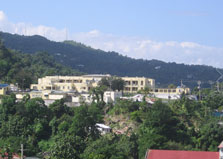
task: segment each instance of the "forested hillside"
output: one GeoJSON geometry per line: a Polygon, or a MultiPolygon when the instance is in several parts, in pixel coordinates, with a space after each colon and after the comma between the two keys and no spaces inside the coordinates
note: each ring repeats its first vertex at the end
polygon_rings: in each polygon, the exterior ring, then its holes
{"type": "Polygon", "coordinates": [[[152,105],[148,106],[147,102],[135,102],[127,100],[120,100],[113,104],[111,103],[107,105],[102,101],[98,102],[93,102],[90,104],[82,103],[80,107],[67,107],[62,99],[56,101],[48,107],[45,105],[43,100],[39,98],[30,99],[28,95],[24,97],[22,101],[17,101],[14,94],[8,96],[4,96],[0,105],[0,159],[5,153],[10,154],[15,153],[20,154],[20,145],[24,144],[24,156],[38,156],[45,159],[144,159],[147,149],[189,150],[200,151],[218,151],[218,146],[223,139],[222,134],[223,130],[221,117],[214,114],[217,110],[222,111],[223,99],[223,94],[214,90],[206,90],[201,92],[204,95],[202,101],[197,101],[191,100],[184,96],[180,99],[168,103],[164,103],[157,101],[152,105]],[[112,128],[112,132],[102,136],[96,127],[96,123],[105,123],[112,128]],[[123,127],[124,125],[126,131],[121,134],[114,131],[123,127]]]}
{"type": "Polygon", "coordinates": [[[70,68],[63,66],[60,64],[58,64],[52,56],[45,52],[38,52],[34,54],[25,54],[7,49],[0,41],[0,83],[13,83],[16,84],[17,82],[21,89],[22,88],[29,88],[31,83],[36,82],[39,77],[42,77],[48,75],[76,75],[81,74],[81,73],[70,68]]]}
{"type": "Polygon", "coordinates": [[[93,49],[82,44],[71,41],[57,42],[51,41],[43,37],[35,35],[36,36],[26,36],[14,35],[7,33],[0,32],[0,35],[3,39],[5,46],[11,49],[19,50],[23,52],[32,54],[40,51],[43,52],[47,52],[53,56],[56,60],[62,64],[87,73],[101,73],[105,74],[108,73],[113,75],[122,76],[143,76],[153,78],[157,81],[156,82],[157,86],[166,86],[171,83],[179,85],[181,80],[183,80],[183,83],[188,86],[193,87],[196,85],[198,80],[202,81],[202,86],[210,86],[209,83],[211,81],[215,81],[219,76],[215,68],[207,66],[195,65],[190,65],[171,63],[166,63],[161,61],[155,60],[148,60],[138,59],[138,60],[123,56],[115,52],[107,52],[100,50],[93,49]]]}

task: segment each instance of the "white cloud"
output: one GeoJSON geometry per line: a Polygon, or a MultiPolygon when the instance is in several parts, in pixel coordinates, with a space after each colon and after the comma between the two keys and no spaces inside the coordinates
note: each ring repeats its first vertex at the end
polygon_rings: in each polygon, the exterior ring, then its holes
{"type": "Polygon", "coordinates": [[[223,68],[223,64],[220,59],[223,59],[223,48],[219,48],[207,46],[192,42],[181,42],[173,41],[159,42],[144,38],[138,37],[129,37],[117,36],[109,34],[105,34],[97,31],[97,37],[92,37],[90,32],[83,33],[79,34],[73,34],[72,39],[76,40],[88,45],[92,46],[93,48],[100,49],[107,51],[116,51],[122,54],[135,58],[151,59],[155,59],[162,60],[168,62],[173,62],[191,64],[202,64],[214,66],[223,68]]]}
{"type": "Polygon", "coordinates": [[[6,17],[3,11],[0,11],[0,21],[4,21],[6,18],[6,17]]]}
{"type": "Polygon", "coordinates": [[[133,58],[154,59],[162,60],[168,62],[173,62],[191,64],[202,64],[214,66],[223,68],[223,64],[220,60],[223,59],[223,48],[219,48],[207,46],[192,42],[164,41],[166,42],[155,41],[147,38],[137,37],[121,36],[103,33],[98,30],[93,30],[88,32],[74,33],[70,33],[67,36],[67,32],[65,28],[61,29],[41,25],[37,26],[27,23],[14,23],[9,21],[3,11],[0,11],[0,29],[1,31],[13,33],[25,35],[35,35],[35,34],[44,36],[51,40],[62,41],[66,39],[66,38],[80,42],[97,49],[101,49],[107,51],[115,51],[133,58]]]}
{"type": "Polygon", "coordinates": [[[52,40],[61,41],[65,39],[66,37],[66,29],[57,29],[53,27],[50,27],[41,25],[37,26],[33,26],[32,24],[22,22],[18,23],[14,23],[9,21],[3,11],[0,11],[0,30],[4,32],[9,32],[14,34],[27,35],[39,35],[44,36],[52,40]]]}

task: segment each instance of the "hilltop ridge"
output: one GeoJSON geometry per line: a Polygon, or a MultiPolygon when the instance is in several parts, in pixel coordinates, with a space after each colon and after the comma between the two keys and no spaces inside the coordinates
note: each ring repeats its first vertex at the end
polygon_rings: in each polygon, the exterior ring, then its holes
{"type": "Polygon", "coordinates": [[[197,85],[197,81],[200,80],[203,86],[210,86],[210,81],[215,81],[219,76],[219,74],[214,67],[202,65],[194,65],[178,64],[174,62],[170,63],[162,62],[164,61],[154,60],[134,59],[120,54],[116,52],[106,52],[98,49],[94,49],[90,47],[80,43],[72,41],[57,42],[49,40],[44,37],[38,35],[30,36],[26,36],[7,33],[0,32],[0,36],[3,40],[6,47],[14,50],[18,50],[22,52],[32,54],[38,52],[46,52],[53,56],[57,62],[70,67],[77,70],[91,74],[108,74],[120,76],[142,76],[156,79],[156,85],[160,87],[164,87],[172,83],[176,85],[180,85],[181,79],[184,84],[190,87],[193,87],[197,85]]]}

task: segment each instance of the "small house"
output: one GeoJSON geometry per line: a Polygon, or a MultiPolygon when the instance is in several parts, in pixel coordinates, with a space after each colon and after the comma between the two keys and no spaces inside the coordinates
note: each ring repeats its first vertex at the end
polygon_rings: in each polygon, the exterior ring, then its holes
{"type": "Polygon", "coordinates": [[[7,84],[0,84],[0,95],[6,95],[9,90],[9,85],[7,84]]]}
{"type": "Polygon", "coordinates": [[[110,127],[103,124],[97,123],[96,125],[97,129],[102,133],[100,134],[106,134],[111,132],[111,128],[110,127]]]}

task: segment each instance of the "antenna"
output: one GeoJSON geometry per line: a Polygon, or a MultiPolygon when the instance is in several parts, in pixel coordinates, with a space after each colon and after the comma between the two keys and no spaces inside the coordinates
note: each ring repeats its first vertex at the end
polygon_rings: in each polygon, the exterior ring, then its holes
{"type": "Polygon", "coordinates": [[[217,90],[219,93],[220,90],[219,88],[220,84],[219,86],[219,82],[223,77],[223,73],[221,73],[216,67],[216,71],[220,74],[220,77],[216,80],[217,86],[217,90]]]}
{"type": "Polygon", "coordinates": [[[183,83],[182,79],[181,81],[181,88],[184,88],[185,86],[183,83]]]}

